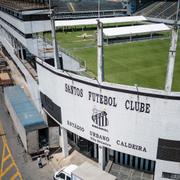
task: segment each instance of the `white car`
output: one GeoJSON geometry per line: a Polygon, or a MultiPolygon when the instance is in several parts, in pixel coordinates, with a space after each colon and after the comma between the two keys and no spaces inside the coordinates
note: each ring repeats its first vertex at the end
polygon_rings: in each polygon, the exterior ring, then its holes
{"type": "Polygon", "coordinates": [[[78,166],[73,164],[70,165],[66,167],[63,167],[63,168],[55,172],[53,178],[55,180],[71,180],[71,174],[74,170],[78,168],[78,166]]]}

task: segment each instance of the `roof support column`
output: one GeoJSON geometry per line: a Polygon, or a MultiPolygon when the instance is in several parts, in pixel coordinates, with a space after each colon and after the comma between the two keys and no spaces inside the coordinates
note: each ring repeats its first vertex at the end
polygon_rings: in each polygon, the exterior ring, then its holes
{"type": "Polygon", "coordinates": [[[65,128],[61,127],[61,141],[62,151],[64,158],[68,156],[69,154],[68,147],[68,143],[67,130],[65,128]]]}
{"type": "Polygon", "coordinates": [[[98,161],[101,169],[104,170],[105,166],[105,147],[98,145],[98,152],[99,156],[98,161]]]}
{"type": "MultiPolygon", "coordinates": [[[[57,43],[56,38],[55,22],[54,16],[54,12],[51,8],[51,0],[49,0],[50,16],[51,26],[51,30],[52,38],[53,46],[54,52],[53,50],[54,58],[54,64],[57,69],[63,69],[63,67],[61,67],[61,65],[59,55],[57,43]]],[[[62,58],[61,59],[62,61],[62,58]]]]}
{"type": "Polygon", "coordinates": [[[176,19],[175,22],[174,26],[172,30],[171,45],[169,52],[168,64],[167,69],[166,79],[165,86],[165,91],[167,92],[171,92],[173,80],[174,67],[176,55],[177,44],[178,38],[178,23],[177,25],[178,20],[179,10],[180,0],[178,0],[177,9],[176,19]]]}
{"type": "Polygon", "coordinates": [[[173,79],[174,67],[176,54],[177,42],[178,38],[178,34],[177,30],[173,29],[172,31],[172,35],[171,46],[169,52],[168,64],[167,69],[166,80],[165,87],[165,91],[170,92],[171,92],[173,79]]]}
{"type": "Polygon", "coordinates": [[[103,26],[102,21],[101,23],[98,19],[97,21],[97,54],[98,58],[97,56],[98,64],[97,66],[98,70],[98,82],[100,83],[104,81],[104,59],[103,44],[103,26]]]}

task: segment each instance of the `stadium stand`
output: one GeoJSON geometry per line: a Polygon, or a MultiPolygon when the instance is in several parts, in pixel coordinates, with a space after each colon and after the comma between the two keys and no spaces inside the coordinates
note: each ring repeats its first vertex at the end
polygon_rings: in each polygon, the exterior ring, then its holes
{"type": "MultiPolygon", "coordinates": [[[[80,17],[84,18],[88,17],[97,17],[98,13],[98,1],[85,0],[77,1],[64,1],[52,0],[52,4],[55,8],[55,10],[58,18],[59,15],[59,19],[63,19],[65,18],[70,19],[74,17],[74,16],[79,18],[80,17]]],[[[100,13],[102,17],[123,16],[121,15],[123,15],[127,13],[127,9],[125,9],[120,1],[102,1],[100,7],[100,13]]]]}
{"type": "MultiPolygon", "coordinates": [[[[65,12],[70,12],[87,11],[97,11],[98,7],[98,1],[74,1],[68,2],[62,1],[60,2],[56,0],[57,1],[53,1],[53,5],[56,6],[56,11],[65,12]]],[[[123,6],[121,2],[117,1],[103,1],[101,4],[100,9],[103,10],[108,10],[123,9],[123,6]]]]}
{"type": "Polygon", "coordinates": [[[157,18],[166,19],[170,19],[174,20],[176,16],[177,2],[175,1],[157,1],[150,4],[150,5],[143,9],[138,11],[138,12],[134,13],[137,15],[143,15],[147,17],[157,18]]]}
{"type": "Polygon", "coordinates": [[[0,0],[1,7],[2,6],[6,8],[12,9],[17,11],[22,10],[36,9],[47,8],[47,6],[45,2],[41,2],[41,1],[34,2],[30,0],[15,0],[17,1],[9,0],[0,0]]]}

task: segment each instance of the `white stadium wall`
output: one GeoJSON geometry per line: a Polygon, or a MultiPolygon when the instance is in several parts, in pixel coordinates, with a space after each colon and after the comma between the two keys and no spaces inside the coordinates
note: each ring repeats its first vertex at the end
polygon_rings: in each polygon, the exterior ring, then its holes
{"type": "Polygon", "coordinates": [[[101,87],[96,80],[89,79],[64,72],[58,72],[52,67],[44,63],[42,64],[38,63],[37,68],[39,80],[39,87],[41,92],[47,96],[57,105],[61,108],[62,116],[62,126],[72,132],[95,143],[102,145],[111,149],[137,156],[152,160],[156,160],[158,143],[158,138],[176,140],[180,140],[180,93],[171,93],[171,95],[166,95],[164,91],[138,88],[138,92],[135,87],[117,85],[103,82],[101,87]],[[135,109],[135,104],[140,107],[135,109]]]}
{"type": "MultiPolygon", "coordinates": [[[[50,20],[36,21],[23,21],[19,19],[1,11],[0,12],[0,17],[15,27],[20,31],[25,34],[41,32],[48,31],[52,30],[51,29],[51,25],[50,20]]],[[[34,11],[33,14],[37,14],[40,12],[35,13],[34,11]]]]}

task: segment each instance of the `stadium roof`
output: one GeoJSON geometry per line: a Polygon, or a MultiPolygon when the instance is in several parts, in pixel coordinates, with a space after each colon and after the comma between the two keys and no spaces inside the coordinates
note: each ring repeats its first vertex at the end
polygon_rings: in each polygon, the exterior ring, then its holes
{"type": "MultiPolygon", "coordinates": [[[[97,23],[97,18],[92,18],[94,19],[87,19],[71,20],[59,20],[55,21],[55,26],[58,27],[73,26],[90,25],[96,25],[97,23]]],[[[127,16],[123,17],[119,17],[105,18],[100,18],[100,20],[103,24],[116,23],[133,22],[137,22],[144,21],[148,20],[143,16],[127,16]]]]}
{"type": "Polygon", "coordinates": [[[171,29],[168,26],[162,23],[158,24],[150,24],[144,25],[128,26],[124,27],[110,28],[105,28],[104,27],[103,32],[106,37],[110,37],[125,36],[139,34],[146,33],[159,32],[164,31],[168,31],[171,29]]]}

